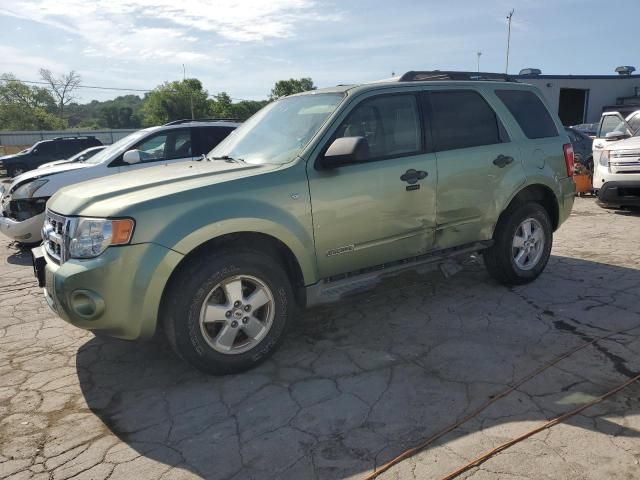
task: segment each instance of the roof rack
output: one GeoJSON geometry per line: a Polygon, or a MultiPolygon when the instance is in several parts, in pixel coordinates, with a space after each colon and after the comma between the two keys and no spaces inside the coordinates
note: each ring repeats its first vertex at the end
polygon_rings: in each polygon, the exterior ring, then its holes
{"type": "Polygon", "coordinates": [[[95,136],[91,135],[78,135],[74,136],[65,136],[55,137],[51,139],[44,139],[47,140],[56,140],[75,139],[86,139],[95,138],[95,136]]]}
{"type": "Polygon", "coordinates": [[[447,71],[433,70],[435,71],[411,71],[404,73],[398,80],[399,82],[422,81],[444,81],[448,80],[457,81],[489,81],[512,82],[517,82],[514,78],[506,74],[481,72],[447,71]]]}
{"type": "Polygon", "coordinates": [[[242,120],[235,118],[201,118],[197,119],[181,119],[172,121],[165,124],[163,126],[177,125],[180,124],[194,122],[214,122],[218,121],[223,122],[221,121],[232,122],[242,122],[242,120]]]}

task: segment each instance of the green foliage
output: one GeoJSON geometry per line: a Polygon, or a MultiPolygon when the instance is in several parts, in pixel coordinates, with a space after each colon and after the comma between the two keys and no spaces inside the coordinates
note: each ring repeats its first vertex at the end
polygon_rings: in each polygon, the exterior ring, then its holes
{"type": "Polygon", "coordinates": [[[56,129],[65,127],[65,123],[55,115],[56,102],[47,89],[29,86],[17,80],[11,74],[2,74],[0,78],[0,130],[25,130],[56,129]]]}
{"type": "Polygon", "coordinates": [[[81,104],[73,103],[68,105],[65,110],[67,116],[67,120],[70,127],[87,128],[92,128],[96,129],[103,128],[128,129],[140,127],[142,123],[140,110],[144,102],[142,98],[136,95],[126,95],[117,97],[114,99],[101,102],[94,100],[86,104],[81,104]]]}
{"type": "Polygon", "coordinates": [[[165,82],[146,95],[142,109],[143,124],[148,126],[163,124],[174,120],[192,118],[193,111],[193,118],[202,118],[208,115],[208,92],[204,90],[200,81],[196,79],[187,79],[182,81],[165,82]]]}
{"type": "Polygon", "coordinates": [[[102,101],[94,100],[86,104],[70,103],[64,106],[64,119],[59,119],[60,106],[49,89],[26,85],[9,74],[0,75],[0,130],[46,130],[72,128],[98,129],[102,128],[129,129],[163,124],[173,120],[191,118],[192,102],[194,118],[229,118],[245,120],[262,108],[270,101],[287,95],[315,89],[311,78],[281,80],[277,82],[271,92],[270,100],[257,101],[243,100],[235,103],[225,91],[210,98],[198,79],[190,79],[163,83],[142,98],[136,95],[118,96],[112,100],[102,101]]]}
{"type": "Polygon", "coordinates": [[[314,90],[318,87],[314,86],[312,78],[307,78],[283,80],[277,81],[271,92],[270,99],[275,100],[279,98],[297,93],[301,93],[307,91],[314,90]]]}
{"type": "Polygon", "coordinates": [[[228,118],[241,120],[243,121],[247,119],[267,104],[269,101],[251,101],[245,100],[235,103],[231,102],[233,101],[225,91],[216,95],[213,99],[209,100],[209,116],[213,118],[228,118]]]}

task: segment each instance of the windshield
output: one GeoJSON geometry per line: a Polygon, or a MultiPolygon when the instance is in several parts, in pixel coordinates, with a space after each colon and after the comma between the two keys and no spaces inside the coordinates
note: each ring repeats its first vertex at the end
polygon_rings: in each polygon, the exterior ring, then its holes
{"type": "Polygon", "coordinates": [[[114,157],[125,151],[130,145],[132,143],[149,132],[145,130],[139,130],[119,140],[93,156],[87,159],[84,163],[89,164],[98,164],[110,160],[114,157]]]}
{"type": "Polygon", "coordinates": [[[281,99],[266,106],[231,134],[208,154],[208,158],[219,157],[230,157],[234,159],[241,159],[249,163],[285,163],[294,159],[308,143],[329,116],[336,108],[343,98],[343,94],[310,94],[281,99]]]}

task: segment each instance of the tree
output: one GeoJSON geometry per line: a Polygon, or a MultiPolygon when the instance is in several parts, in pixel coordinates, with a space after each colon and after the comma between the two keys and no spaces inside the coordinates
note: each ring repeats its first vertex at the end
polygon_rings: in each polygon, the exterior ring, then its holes
{"type": "Polygon", "coordinates": [[[2,74],[0,78],[0,130],[46,130],[64,128],[64,122],[55,116],[56,102],[47,89],[33,86],[29,86],[18,80],[11,74],[2,74]]]}
{"type": "Polygon", "coordinates": [[[245,100],[235,103],[232,102],[232,100],[226,92],[221,92],[213,97],[213,99],[209,100],[209,113],[212,118],[224,118],[237,119],[243,121],[247,119],[267,104],[269,101],[251,101],[245,100]]]}
{"type": "Polygon", "coordinates": [[[60,119],[64,119],[64,107],[75,99],[74,92],[79,86],[82,78],[73,70],[66,74],[56,77],[49,69],[40,69],[40,76],[49,86],[51,93],[57,101],[59,110],[59,115],[60,119]]]}
{"type": "Polygon", "coordinates": [[[142,107],[143,123],[147,125],[154,125],[163,124],[173,120],[193,118],[202,118],[206,116],[209,109],[208,100],[208,92],[204,90],[201,82],[196,79],[186,79],[181,81],[166,82],[145,95],[144,103],[142,107]]]}
{"type": "Polygon", "coordinates": [[[306,78],[283,80],[276,82],[274,87],[271,91],[270,99],[275,100],[281,97],[316,89],[317,88],[313,83],[312,78],[306,78]]]}

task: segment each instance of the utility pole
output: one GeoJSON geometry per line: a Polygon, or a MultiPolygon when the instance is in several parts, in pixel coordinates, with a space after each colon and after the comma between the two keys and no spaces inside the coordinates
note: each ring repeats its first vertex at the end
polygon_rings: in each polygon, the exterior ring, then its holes
{"type": "Polygon", "coordinates": [[[477,71],[479,74],[480,70],[480,58],[483,52],[479,51],[477,53],[477,71]]]}
{"type": "MultiPolygon", "coordinates": [[[[190,100],[190,104],[191,116],[192,120],[195,119],[194,115],[193,100],[192,93],[190,89],[189,91],[190,100]]],[[[183,68],[183,82],[187,81],[186,80],[186,71],[185,64],[182,64],[183,68]]]]}
{"type": "Polygon", "coordinates": [[[508,24],[508,35],[507,44],[506,59],[506,63],[505,74],[508,74],[509,62],[510,40],[511,30],[511,26],[512,18],[514,13],[514,9],[512,9],[507,16],[508,24]]]}

